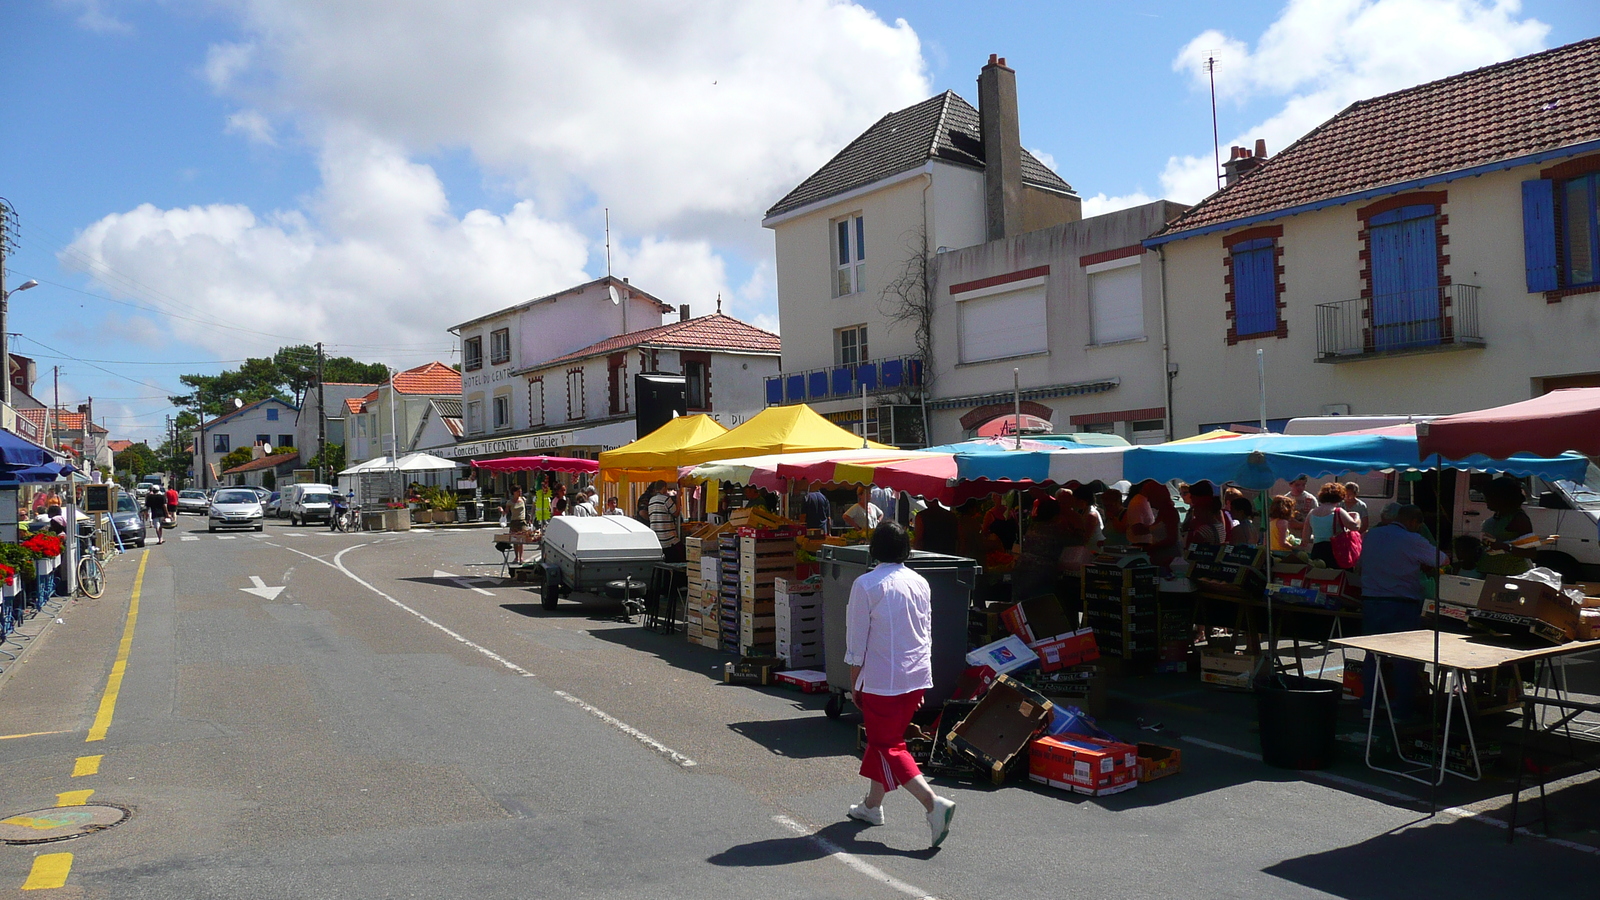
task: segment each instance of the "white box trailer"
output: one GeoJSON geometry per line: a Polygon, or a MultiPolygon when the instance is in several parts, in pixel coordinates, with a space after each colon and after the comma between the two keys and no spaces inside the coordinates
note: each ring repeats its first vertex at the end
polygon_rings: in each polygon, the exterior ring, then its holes
{"type": "Polygon", "coordinates": [[[542,536],[542,563],[544,570],[543,609],[554,609],[561,595],[576,592],[599,593],[608,582],[631,578],[648,584],[652,567],[663,559],[663,550],[653,530],[635,520],[619,516],[596,516],[584,517],[558,516],[548,522],[542,536]]]}

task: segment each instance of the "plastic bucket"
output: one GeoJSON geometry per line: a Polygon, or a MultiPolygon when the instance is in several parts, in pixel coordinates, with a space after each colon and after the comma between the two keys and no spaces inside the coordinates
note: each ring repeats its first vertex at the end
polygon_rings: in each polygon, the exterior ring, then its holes
{"type": "Polygon", "coordinates": [[[1332,765],[1336,752],[1336,730],[1342,685],[1332,682],[1288,676],[1284,676],[1275,681],[1259,683],[1256,688],[1260,739],[1263,761],[1274,767],[1290,769],[1320,769],[1332,765]]]}

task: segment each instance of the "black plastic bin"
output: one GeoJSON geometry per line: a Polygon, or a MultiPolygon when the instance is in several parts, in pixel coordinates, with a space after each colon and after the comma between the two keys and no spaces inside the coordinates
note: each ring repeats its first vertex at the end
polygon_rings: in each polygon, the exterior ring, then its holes
{"type": "Polygon", "coordinates": [[[1342,685],[1328,681],[1280,675],[1277,679],[1259,682],[1255,688],[1263,762],[1274,767],[1300,770],[1326,768],[1332,764],[1336,754],[1336,730],[1342,685]]]}

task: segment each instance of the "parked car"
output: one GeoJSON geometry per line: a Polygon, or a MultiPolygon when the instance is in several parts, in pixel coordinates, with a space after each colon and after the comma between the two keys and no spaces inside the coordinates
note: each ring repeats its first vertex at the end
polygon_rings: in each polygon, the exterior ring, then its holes
{"type": "Polygon", "coordinates": [[[213,496],[208,513],[208,530],[214,533],[220,528],[252,528],[258,532],[264,530],[264,513],[260,499],[252,488],[222,488],[213,496]]]}
{"type": "Polygon", "coordinates": [[[210,505],[210,500],[206,491],[193,489],[179,491],[176,514],[190,513],[198,515],[206,515],[210,505]]]}
{"type": "Polygon", "coordinates": [[[334,489],[329,485],[323,484],[304,483],[292,485],[286,493],[282,503],[280,516],[287,516],[296,525],[317,521],[327,522],[331,513],[334,489]]]}
{"type": "Polygon", "coordinates": [[[117,536],[124,547],[144,547],[146,542],[145,527],[142,512],[134,497],[124,493],[117,493],[116,510],[111,517],[117,536]]]}
{"type": "Polygon", "coordinates": [[[254,491],[262,503],[265,504],[270,498],[273,492],[263,487],[253,486],[250,489],[254,491]]]}
{"type": "Polygon", "coordinates": [[[275,518],[282,518],[281,511],[281,505],[283,497],[283,493],[274,491],[270,495],[265,501],[263,505],[265,514],[275,518]]]}

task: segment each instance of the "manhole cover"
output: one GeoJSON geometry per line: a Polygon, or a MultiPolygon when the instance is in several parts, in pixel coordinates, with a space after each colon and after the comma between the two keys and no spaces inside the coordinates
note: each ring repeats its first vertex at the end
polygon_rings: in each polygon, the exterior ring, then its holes
{"type": "Polygon", "coordinates": [[[41,809],[0,819],[0,841],[14,845],[42,843],[69,839],[113,827],[125,821],[133,813],[129,808],[112,804],[96,804],[41,809]]]}

